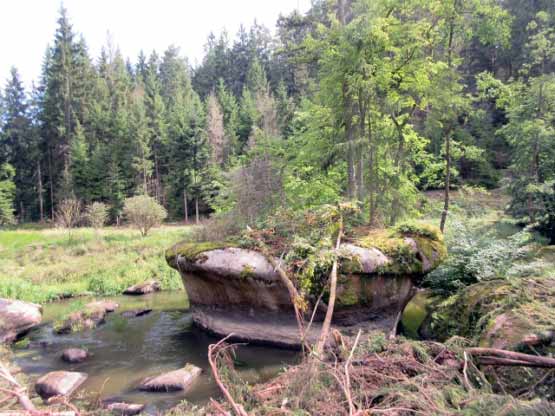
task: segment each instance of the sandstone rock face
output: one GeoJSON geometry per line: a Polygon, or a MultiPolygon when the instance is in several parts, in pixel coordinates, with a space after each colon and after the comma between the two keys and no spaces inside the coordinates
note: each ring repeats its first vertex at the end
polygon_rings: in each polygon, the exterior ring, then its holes
{"type": "MultiPolygon", "coordinates": [[[[222,243],[189,243],[177,245],[166,252],[167,262],[180,272],[193,312],[193,322],[205,330],[224,336],[233,333],[234,339],[289,348],[300,347],[299,334],[294,320],[293,309],[288,291],[269,261],[263,254],[253,250],[227,246],[222,243]],[[286,323],[280,316],[288,317],[286,323]]],[[[395,237],[394,243],[402,246],[402,255],[408,254],[413,260],[407,265],[405,258],[397,259],[393,249],[391,255],[374,247],[367,241],[362,244],[348,243],[342,244],[339,250],[340,257],[349,260],[341,262],[337,293],[337,300],[333,324],[341,326],[353,326],[365,321],[373,321],[397,315],[413,295],[417,281],[440,263],[444,256],[444,246],[441,240],[428,243],[424,237],[395,237]]],[[[312,330],[317,329],[323,314],[318,313],[312,330]]]]}
{"type": "Polygon", "coordinates": [[[89,355],[87,351],[83,349],[77,348],[71,348],[64,350],[62,354],[62,360],[68,363],[79,363],[83,362],[88,359],[89,355]]]}
{"type": "Polygon", "coordinates": [[[124,291],[123,294],[130,295],[143,295],[159,291],[162,289],[158,281],[152,280],[146,282],[131,286],[124,291]]]}
{"type": "Polygon", "coordinates": [[[36,392],[45,400],[55,396],[68,396],[70,395],[85,382],[88,376],[84,373],[61,371],[55,371],[46,374],[37,380],[35,387],[36,392]]]}
{"type": "Polygon", "coordinates": [[[200,368],[188,363],[186,366],[180,369],[152,377],[147,378],[142,381],[139,386],[139,390],[145,391],[158,392],[186,391],[190,389],[195,380],[199,377],[202,372],[200,368]]]}
{"type": "Polygon", "coordinates": [[[42,319],[41,308],[39,305],[16,300],[4,299],[0,299],[0,343],[13,342],[19,335],[23,334],[40,323],[42,319]]]}

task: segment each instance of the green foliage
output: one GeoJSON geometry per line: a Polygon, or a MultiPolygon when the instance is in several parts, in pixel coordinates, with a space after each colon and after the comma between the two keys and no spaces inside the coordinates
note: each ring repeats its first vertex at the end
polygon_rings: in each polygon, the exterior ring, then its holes
{"type": "Polygon", "coordinates": [[[13,168],[8,164],[0,165],[0,226],[5,225],[13,224],[15,220],[13,215],[14,209],[14,200],[16,188],[13,179],[15,172],[13,168]]]}
{"type": "Polygon", "coordinates": [[[140,231],[142,236],[146,236],[151,228],[160,225],[167,215],[166,210],[153,198],[145,195],[138,196],[126,199],[124,203],[124,214],[128,220],[140,231]]]}
{"type": "Polygon", "coordinates": [[[108,207],[104,204],[99,202],[95,202],[87,207],[86,212],[86,217],[88,222],[90,226],[96,229],[102,228],[106,224],[108,217],[108,207]]]}

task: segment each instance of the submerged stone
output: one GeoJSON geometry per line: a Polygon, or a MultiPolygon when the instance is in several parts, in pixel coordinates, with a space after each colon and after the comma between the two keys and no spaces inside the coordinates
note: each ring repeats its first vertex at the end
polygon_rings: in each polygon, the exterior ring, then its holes
{"type": "Polygon", "coordinates": [[[136,415],[140,413],[144,410],[145,406],[144,404],[137,404],[121,402],[109,402],[104,404],[105,408],[115,415],[126,416],[132,416],[136,415]]]}
{"type": "Polygon", "coordinates": [[[35,387],[36,392],[45,400],[55,396],[69,396],[85,382],[88,377],[86,373],[62,371],[55,371],[46,374],[37,380],[35,387]]]}
{"type": "Polygon", "coordinates": [[[148,308],[141,308],[143,309],[138,309],[126,311],[121,313],[121,316],[128,318],[138,317],[146,315],[152,312],[152,309],[148,308]]]}
{"type": "Polygon", "coordinates": [[[145,378],[139,385],[138,390],[154,392],[162,392],[185,391],[189,390],[192,385],[202,372],[200,368],[188,363],[186,366],[180,369],[176,370],[156,376],[145,378]]]}
{"type": "Polygon", "coordinates": [[[68,363],[80,363],[85,361],[88,359],[89,355],[88,351],[78,348],[69,348],[64,350],[62,354],[62,360],[68,363]]]}
{"type": "Polygon", "coordinates": [[[0,343],[13,342],[19,336],[27,332],[34,327],[40,324],[42,319],[41,306],[36,304],[16,300],[6,299],[0,299],[0,343]]]}

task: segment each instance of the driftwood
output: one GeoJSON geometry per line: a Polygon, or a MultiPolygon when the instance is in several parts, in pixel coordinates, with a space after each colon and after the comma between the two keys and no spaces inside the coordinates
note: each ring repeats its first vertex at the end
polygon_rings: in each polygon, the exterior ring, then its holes
{"type": "Polygon", "coordinates": [[[479,365],[506,366],[518,366],[544,368],[555,368],[555,359],[505,350],[490,348],[469,348],[465,351],[471,355],[479,365]]]}

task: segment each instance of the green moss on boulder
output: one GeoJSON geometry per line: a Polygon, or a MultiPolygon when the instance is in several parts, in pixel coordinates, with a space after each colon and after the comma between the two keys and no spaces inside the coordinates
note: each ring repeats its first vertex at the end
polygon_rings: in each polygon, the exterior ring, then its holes
{"type": "Polygon", "coordinates": [[[188,261],[193,262],[199,259],[204,252],[231,247],[236,247],[235,244],[228,242],[208,242],[181,242],[166,250],[165,255],[166,260],[169,265],[177,269],[176,259],[178,256],[186,258],[188,261]]]}

